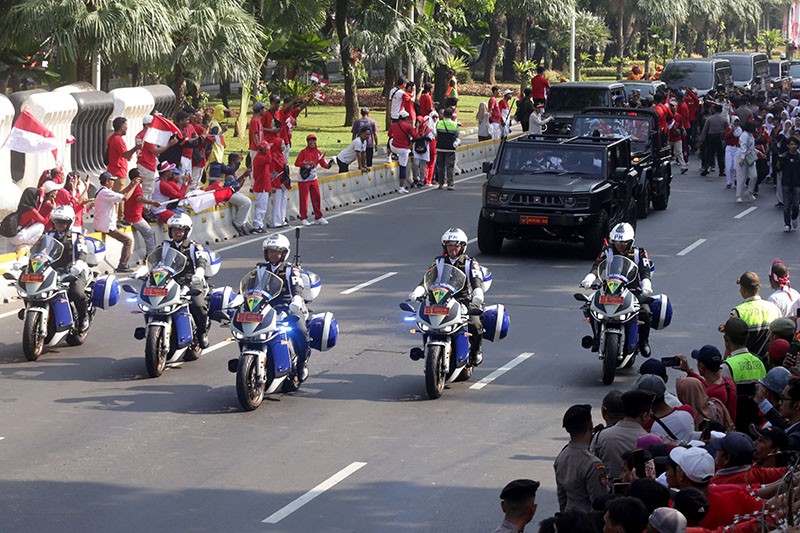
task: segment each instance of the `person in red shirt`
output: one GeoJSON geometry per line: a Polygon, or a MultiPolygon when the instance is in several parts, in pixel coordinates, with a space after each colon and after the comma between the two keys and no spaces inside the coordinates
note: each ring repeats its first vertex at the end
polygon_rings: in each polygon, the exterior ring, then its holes
{"type": "Polygon", "coordinates": [[[271,184],[273,196],[272,224],[271,228],[281,227],[285,225],[286,217],[286,209],[288,202],[288,191],[291,190],[291,182],[289,173],[289,169],[285,155],[283,140],[279,138],[273,144],[271,149],[272,153],[272,163],[271,184]]]}
{"type": "Polygon", "coordinates": [[[137,143],[140,147],[137,156],[137,168],[142,179],[142,190],[146,198],[151,198],[155,184],[155,180],[158,175],[157,168],[159,155],[180,141],[176,138],[171,138],[166,146],[160,147],[148,142],[144,142],[144,137],[148,131],[153,120],[153,115],[146,115],[143,119],[143,129],[136,135],[137,143]]]}
{"type": "Polygon", "coordinates": [[[415,105],[415,83],[410,81],[406,84],[405,91],[409,94],[409,98],[403,101],[402,109],[408,112],[410,119],[410,123],[412,124],[416,123],[416,117],[417,115],[415,105]]]}
{"type": "Polygon", "coordinates": [[[730,431],[723,437],[714,439],[709,443],[708,448],[715,451],[715,459],[717,470],[709,483],[721,485],[729,484],[734,485],[765,485],[781,479],[786,472],[786,468],[765,468],[753,466],[755,447],[753,440],[746,434],[734,431],[730,431]]]}
{"type": "Polygon", "coordinates": [[[183,139],[178,142],[181,149],[180,168],[182,174],[187,175],[191,177],[192,173],[193,159],[195,148],[201,147],[202,141],[195,127],[191,122],[194,112],[194,108],[187,108],[177,113],[176,118],[176,124],[181,130],[183,139]]]}
{"type": "Polygon", "coordinates": [[[281,101],[279,96],[275,94],[270,96],[270,107],[266,110],[261,118],[263,135],[262,139],[271,143],[273,139],[277,138],[280,132],[280,107],[281,101]]]}
{"type": "MultiPolygon", "coordinates": [[[[73,231],[82,233],[84,214],[87,204],[91,204],[93,200],[88,198],[89,185],[88,184],[89,176],[86,177],[86,181],[81,181],[79,175],[75,172],[69,172],[65,178],[64,186],[56,193],[56,205],[71,205],[75,214],[75,220],[71,227],[73,231]]],[[[48,226],[48,230],[53,228],[48,226]]]]}
{"type": "Polygon", "coordinates": [[[408,192],[405,187],[405,183],[407,178],[407,168],[410,152],[410,141],[416,137],[415,129],[409,120],[410,114],[404,109],[399,112],[399,121],[392,123],[388,133],[391,151],[398,156],[399,172],[399,185],[397,192],[403,194],[408,192]]]}
{"type": "Polygon", "coordinates": [[[297,156],[295,164],[300,170],[298,181],[299,203],[299,212],[302,225],[310,225],[307,219],[307,209],[308,199],[310,195],[315,217],[315,224],[327,225],[328,221],[324,218],[321,208],[321,200],[316,167],[321,166],[327,169],[331,167],[333,159],[326,161],[325,153],[319,151],[317,147],[317,137],[310,133],[307,137],[307,146],[297,156]]]}
{"type": "MultiPolygon", "coordinates": [[[[144,194],[142,184],[134,186],[134,190],[129,198],[124,201],[124,219],[131,224],[131,227],[141,235],[145,245],[145,254],[149,255],[151,251],[155,248],[155,237],[153,229],[147,221],[143,217],[143,206],[146,205],[154,207],[159,207],[160,203],[156,201],[147,199],[144,194]]],[[[129,172],[129,179],[133,182],[140,174],[138,169],[131,169],[129,172]]]]}
{"type": "Polygon", "coordinates": [[[54,168],[52,169],[46,170],[41,174],[38,182],[37,187],[41,188],[46,181],[52,181],[57,184],[64,184],[64,176],[62,171],[58,168],[54,168]]]}
{"type": "MultiPolygon", "coordinates": [[[[113,132],[108,138],[105,145],[108,163],[107,164],[106,171],[119,179],[113,180],[113,190],[118,193],[122,188],[122,183],[128,172],[128,162],[140,147],[139,140],[132,148],[128,149],[125,142],[124,137],[127,133],[128,126],[126,117],[117,117],[112,121],[113,132]]],[[[118,204],[118,217],[122,218],[122,204],[118,204]]],[[[122,223],[119,225],[128,225],[122,223]]]]}
{"type": "Polygon", "coordinates": [[[497,139],[501,137],[502,119],[502,113],[497,99],[500,95],[500,88],[496,86],[491,87],[492,95],[488,101],[490,130],[492,139],[497,139]]]}
{"type": "Polygon", "coordinates": [[[685,174],[688,170],[688,165],[685,160],[684,153],[685,122],[683,117],[677,111],[677,105],[672,103],[673,121],[668,126],[668,141],[671,148],[673,156],[679,165],[681,174],[685,174]]]}
{"type": "Polygon", "coordinates": [[[283,106],[279,112],[280,126],[279,137],[282,141],[284,159],[288,161],[292,143],[293,131],[297,124],[297,120],[302,110],[306,108],[311,102],[311,97],[306,97],[303,101],[297,98],[285,97],[283,106]]]}
{"type": "Polygon", "coordinates": [[[689,106],[686,101],[685,95],[683,91],[678,91],[675,96],[677,103],[676,114],[680,115],[682,119],[681,125],[684,131],[683,140],[683,148],[684,160],[688,161],[689,149],[688,138],[691,126],[689,106]]]}
{"type": "Polygon", "coordinates": [[[665,103],[667,97],[661,92],[657,92],[653,97],[654,102],[653,109],[657,112],[659,119],[659,128],[666,137],[669,125],[673,120],[672,112],[665,103]]]}
{"type": "Polygon", "coordinates": [[[428,117],[433,110],[433,102],[431,93],[433,86],[430,82],[424,84],[422,92],[419,97],[420,116],[424,117],[428,117]]]}
{"type": "Polygon", "coordinates": [[[265,104],[262,102],[255,102],[253,106],[253,115],[250,121],[248,129],[249,141],[249,146],[250,164],[251,164],[258,150],[258,145],[263,139],[262,119],[265,112],[265,104]]]}
{"type": "Polygon", "coordinates": [[[721,376],[721,367],[723,360],[722,355],[714,345],[707,345],[691,352],[691,357],[697,361],[697,372],[691,370],[686,356],[682,354],[677,354],[681,362],[678,370],[685,371],[688,376],[697,378],[705,385],[708,396],[717,398],[725,405],[732,419],[736,422],[737,410],[737,396],[735,383],[730,378],[721,376]]]}
{"type": "Polygon", "coordinates": [[[547,96],[551,86],[544,74],[544,66],[538,66],[536,70],[537,74],[531,80],[532,97],[535,103],[541,102],[542,104],[546,103],[547,96]]]}
{"type": "Polygon", "coordinates": [[[165,161],[158,166],[159,176],[156,180],[152,200],[159,205],[152,208],[151,213],[157,215],[160,223],[164,224],[175,214],[168,206],[177,204],[176,200],[183,199],[188,189],[188,177],[182,185],[182,173],[175,165],[165,161]]]}
{"type": "Polygon", "coordinates": [[[271,150],[272,145],[264,139],[258,146],[258,151],[252,165],[253,191],[255,195],[255,202],[254,215],[252,223],[253,228],[252,233],[260,234],[265,232],[264,227],[264,221],[268,208],[270,194],[272,191],[272,168],[273,160],[271,150]]]}

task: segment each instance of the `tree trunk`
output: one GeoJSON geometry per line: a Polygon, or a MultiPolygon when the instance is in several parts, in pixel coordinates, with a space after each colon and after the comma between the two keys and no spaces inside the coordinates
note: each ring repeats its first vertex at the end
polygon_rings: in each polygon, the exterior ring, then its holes
{"type": "Polygon", "coordinates": [[[139,63],[134,63],[131,68],[131,86],[136,87],[142,85],[141,67],[139,63]]]}
{"type": "Polygon", "coordinates": [[[486,65],[484,73],[484,81],[492,84],[496,84],[496,63],[503,36],[503,30],[505,26],[506,16],[501,10],[500,6],[496,6],[495,13],[493,14],[489,24],[490,29],[489,40],[487,44],[488,48],[486,58],[486,65]]]}
{"type": "Polygon", "coordinates": [[[524,55],[523,28],[524,18],[511,14],[507,14],[507,30],[508,38],[504,50],[504,58],[502,78],[506,81],[510,81],[515,79],[515,73],[514,62],[522,59],[524,55]]]}
{"type": "Polygon", "coordinates": [[[176,96],[177,109],[180,110],[184,108],[186,103],[186,91],[184,70],[181,64],[179,62],[175,65],[174,72],[174,85],[173,89],[176,96]]]}
{"type": "Polygon", "coordinates": [[[617,34],[618,41],[619,53],[618,57],[622,59],[624,58],[625,48],[625,38],[624,31],[625,27],[624,20],[624,8],[625,0],[619,0],[618,35],[617,34]]]}
{"type": "Polygon", "coordinates": [[[220,80],[220,96],[222,103],[226,108],[230,108],[229,102],[229,98],[231,94],[231,85],[230,80],[220,80]]]}
{"type": "Polygon", "coordinates": [[[354,59],[351,46],[349,40],[349,30],[348,26],[349,10],[349,0],[336,0],[335,4],[336,16],[335,21],[338,39],[340,44],[340,49],[342,68],[344,80],[345,102],[345,117],[344,126],[352,126],[353,122],[358,118],[358,99],[354,74],[354,59]]]}
{"type": "Polygon", "coordinates": [[[433,96],[434,104],[439,104],[435,106],[438,108],[444,107],[445,96],[448,80],[448,67],[445,65],[438,65],[434,71],[434,92],[433,96]]]}

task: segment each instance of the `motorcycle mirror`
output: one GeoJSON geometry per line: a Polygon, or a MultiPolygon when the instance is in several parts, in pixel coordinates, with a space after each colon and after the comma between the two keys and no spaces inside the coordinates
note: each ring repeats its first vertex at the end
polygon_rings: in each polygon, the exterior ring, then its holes
{"type": "Polygon", "coordinates": [[[589,299],[585,294],[581,293],[577,293],[573,294],[573,296],[577,301],[582,302],[587,302],[590,300],[589,299]]]}
{"type": "Polygon", "coordinates": [[[127,293],[133,294],[137,294],[137,292],[135,288],[128,284],[123,284],[122,287],[123,291],[127,293]]]}
{"type": "Polygon", "coordinates": [[[407,302],[403,302],[399,304],[399,306],[403,311],[410,312],[414,312],[414,310],[412,306],[407,302]]]}
{"type": "Polygon", "coordinates": [[[8,272],[4,272],[3,275],[4,279],[12,281],[15,281],[16,279],[17,278],[10,273],[8,272]]]}

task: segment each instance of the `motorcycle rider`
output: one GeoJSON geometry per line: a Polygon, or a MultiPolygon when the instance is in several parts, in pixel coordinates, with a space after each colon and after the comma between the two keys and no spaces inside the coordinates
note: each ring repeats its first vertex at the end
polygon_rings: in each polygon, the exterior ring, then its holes
{"type": "Polygon", "coordinates": [[[300,383],[304,382],[309,375],[308,362],[311,352],[308,329],[306,324],[309,313],[305,305],[304,288],[300,275],[300,269],[296,268],[287,261],[291,247],[289,239],[281,234],[271,234],[261,243],[265,262],[256,264],[256,270],[265,269],[285,281],[280,295],[271,302],[272,307],[281,312],[297,317],[293,338],[297,351],[297,376],[300,383]]]}
{"type": "MultiPolygon", "coordinates": [[[[603,260],[610,259],[615,255],[625,256],[638,266],[638,279],[632,280],[628,288],[636,296],[640,304],[639,321],[643,323],[639,326],[638,341],[640,353],[646,358],[650,356],[649,336],[651,319],[651,312],[649,304],[642,302],[642,296],[648,296],[652,294],[651,267],[647,252],[644,248],[634,246],[635,232],[631,224],[623,222],[616,225],[611,231],[608,238],[604,243],[603,249],[595,261],[589,274],[581,281],[580,288],[589,289],[598,279],[599,266],[603,260]]],[[[598,337],[595,332],[593,351],[597,350],[598,337]]]]}
{"type": "MultiPolygon", "coordinates": [[[[484,298],[483,278],[480,266],[476,260],[468,256],[466,252],[468,239],[466,234],[461,228],[449,228],[442,236],[441,241],[443,253],[434,260],[430,268],[436,268],[444,264],[449,264],[461,270],[467,276],[467,282],[461,290],[454,295],[455,299],[469,308],[483,308],[484,298]]],[[[483,359],[482,350],[482,338],[483,328],[480,315],[469,317],[468,327],[470,347],[470,365],[475,366],[480,365],[483,359]]],[[[422,300],[426,293],[424,286],[419,284],[409,296],[409,300],[422,300]]],[[[412,359],[414,359],[414,353],[412,350],[412,359]]]]}
{"type": "Polygon", "coordinates": [[[188,258],[183,271],[176,274],[174,278],[179,285],[199,290],[199,294],[191,297],[189,304],[189,310],[194,320],[197,332],[199,345],[204,349],[208,347],[209,343],[207,332],[208,320],[208,308],[206,297],[208,289],[205,279],[205,272],[209,265],[208,255],[204,248],[198,243],[189,239],[193,225],[191,217],[184,213],[177,213],[167,220],[169,240],[165,240],[162,244],[162,249],[173,248],[188,258]]]}
{"type": "Polygon", "coordinates": [[[67,294],[70,301],[74,304],[77,315],[76,329],[81,333],[87,330],[89,326],[88,305],[88,297],[86,293],[86,288],[91,272],[86,260],[88,250],[83,235],[72,230],[75,219],[75,212],[71,205],[61,205],[52,210],[50,217],[54,229],[45,233],[64,245],[64,251],[59,259],[50,265],[61,275],[69,274],[75,278],[69,283],[67,294]]]}

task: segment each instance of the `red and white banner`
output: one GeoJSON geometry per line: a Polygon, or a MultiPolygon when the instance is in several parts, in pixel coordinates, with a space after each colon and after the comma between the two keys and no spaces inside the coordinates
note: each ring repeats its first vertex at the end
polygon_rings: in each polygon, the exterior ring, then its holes
{"type": "Polygon", "coordinates": [[[143,137],[143,141],[153,144],[160,147],[166,146],[173,135],[177,135],[181,136],[182,134],[178,127],[170,121],[159,115],[155,115],[151,124],[147,132],[143,137]]]}
{"type": "Polygon", "coordinates": [[[800,46],[800,2],[795,1],[786,7],[783,24],[783,33],[786,37],[787,41],[797,46],[800,46]]]}
{"type": "Polygon", "coordinates": [[[59,144],[51,131],[27,110],[23,110],[15,122],[6,141],[5,146],[14,151],[24,153],[38,153],[48,151],[52,151],[56,160],[59,144]]]}

